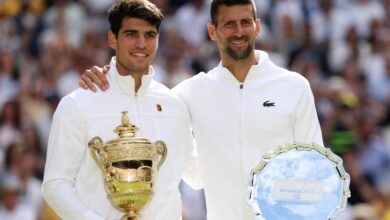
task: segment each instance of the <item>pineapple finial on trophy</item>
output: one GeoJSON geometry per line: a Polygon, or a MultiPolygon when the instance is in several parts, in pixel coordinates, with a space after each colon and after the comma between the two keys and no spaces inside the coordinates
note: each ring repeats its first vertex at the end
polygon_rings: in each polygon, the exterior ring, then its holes
{"type": "Polygon", "coordinates": [[[138,130],[138,129],[135,125],[131,124],[128,115],[128,111],[122,111],[121,121],[121,125],[117,126],[114,131],[114,132],[118,134],[119,137],[135,137],[138,130]]]}
{"type": "Polygon", "coordinates": [[[129,126],[130,122],[129,124],[128,112],[126,111],[122,111],[121,114],[122,112],[121,123],[122,121],[122,126],[129,126]]]}

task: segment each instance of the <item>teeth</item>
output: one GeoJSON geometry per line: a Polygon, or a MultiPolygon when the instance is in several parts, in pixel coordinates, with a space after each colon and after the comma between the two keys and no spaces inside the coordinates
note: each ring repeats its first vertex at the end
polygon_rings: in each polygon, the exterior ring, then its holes
{"type": "Polygon", "coordinates": [[[148,55],[144,53],[132,53],[133,56],[144,57],[146,57],[148,55]]]}
{"type": "Polygon", "coordinates": [[[244,40],[232,40],[234,41],[230,41],[234,44],[243,44],[247,42],[244,40]]]}

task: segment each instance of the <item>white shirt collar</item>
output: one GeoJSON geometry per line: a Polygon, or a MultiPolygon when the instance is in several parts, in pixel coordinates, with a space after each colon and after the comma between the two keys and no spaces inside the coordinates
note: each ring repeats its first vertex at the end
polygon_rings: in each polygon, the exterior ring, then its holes
{"type": "Polygon", "coordinates": [[[118,89],[126,94],[134,96],[135,94],[140,95],[146,92],[148,89],[150,85],[154,75],[154,70],[152,66],[149,66],[148,74],[144,74],[141,79],[142,81],[141,86],[138,90],[136,94],[135,91],[135,81],[133,77],[129,75],[130,76],[124,76],[120,75],[116,67],[116,58],[117,57],[113,56],[110,63],[110,69],[108,73],[108,79],[111,86],[118,89]]]}
{"type": "MultiPolygon", "coordinates": [[[[210,71],[207,75],[212,79],[217,81],[221,81],[229,84],[235,86],[239,85],[240,83],[228,69],[223,66],[222,61],[220,61],[219,65],[214,69],[210,71]]],[[[253,78],[257,78],[261,73],[264,68],[264,65],[269,58],[267,53],[263,51],[257,50],[255,50],[256,55],[259,55],[255,57],[258,57],[257,64],[253,65],[250,69],[247,76],[246,75],[245,83],[252,80],[253,78]]]]}

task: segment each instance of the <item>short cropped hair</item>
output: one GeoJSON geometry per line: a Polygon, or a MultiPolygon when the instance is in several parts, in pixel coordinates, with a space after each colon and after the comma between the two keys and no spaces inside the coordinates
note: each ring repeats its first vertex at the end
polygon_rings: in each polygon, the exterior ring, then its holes
{"type": "Polygon", "coordinates": [[[133,18],[138,18],[144,20],[152,25],[156,27],[157,31],[159,32],[160,25],[163,19],[163,15],[157,6],[147,0],[120,0],[115,3],[112,6],[108,11],[108,15],[107,16],[110,23],[110,29],[115,35],[117,38],[119,30],[122,26],[123,19],[126,17],[133,18]]]}
{"type": "Polygon", "coordinates": [[[254,21],[255,20],[257,19],[257,15],[256,8],[255,4],[253,0],[213,0],[211,4],[210,12],[211,22],[216,26],[217,24],[218,8],[223,5],[229,6],[238,5],[251,5],[253,14],[254,21]]]}

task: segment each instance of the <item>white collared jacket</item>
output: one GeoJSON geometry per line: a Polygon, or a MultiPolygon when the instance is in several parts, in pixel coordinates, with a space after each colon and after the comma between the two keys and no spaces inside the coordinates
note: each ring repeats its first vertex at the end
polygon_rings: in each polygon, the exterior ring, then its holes
{"type": "MultiPolygon", "coordinates": [[[[134,79],[130,76],[122,76],[117,73],[115,56],[113,57],[108,77],[110,88],[105,92],[99,91],[95,93],[88,90],[78,89],[63,98],[56,109],[51,128],[42,191],[46,200],[63,219],[75,219],[96,220],[100,219],[115,220],[120,219],[123,214],[115,209],[107,198],[102,173],[88,151],[88,143],[91,138],[98,136],[105,142],[119,137],[113,131],[121,122],[121,111],[128,111],[130,122],[139,128],[136,136],[148,138],[152,143],[158,140],[162,140],[166,143],[168,151],[167,158],[159,170],[154,185],[154,195],[150,203],[141,212],[141,220],[168,220],[181,219],[181,200],[178,186],[185,166],[185,162],[189,162],[193,144],[193,139],[190,127],[190,119],[184,102],[167,88],[153,80],[153,70],[150,66],[149,74],[142,76],[142,84],[136,94],[134,87],[134,79]]],[[[195,175],[195,170],[188,166],[191,175],[195,175]]]]}
{"type": "Polygon", "coordinates": [[[251,208],[248,202],[249,195],[248,188],[251,170],[259,164],[264,153],[274,148],[293,142],[323,144],[321,131],[309,82],[301,75],[279,67],[272,63],[264,51],[255,51],[260,57],[257,64],[252,66],[244,82],[240,83],[229,70],[223,67],[221,63],[215,68],[206,73],[200,73],[176,86],[173,91],[185,100],[190,113],[198,154],[198,161],[203,178],[208,220],[252,220],[253,216],[251,208]]]}

